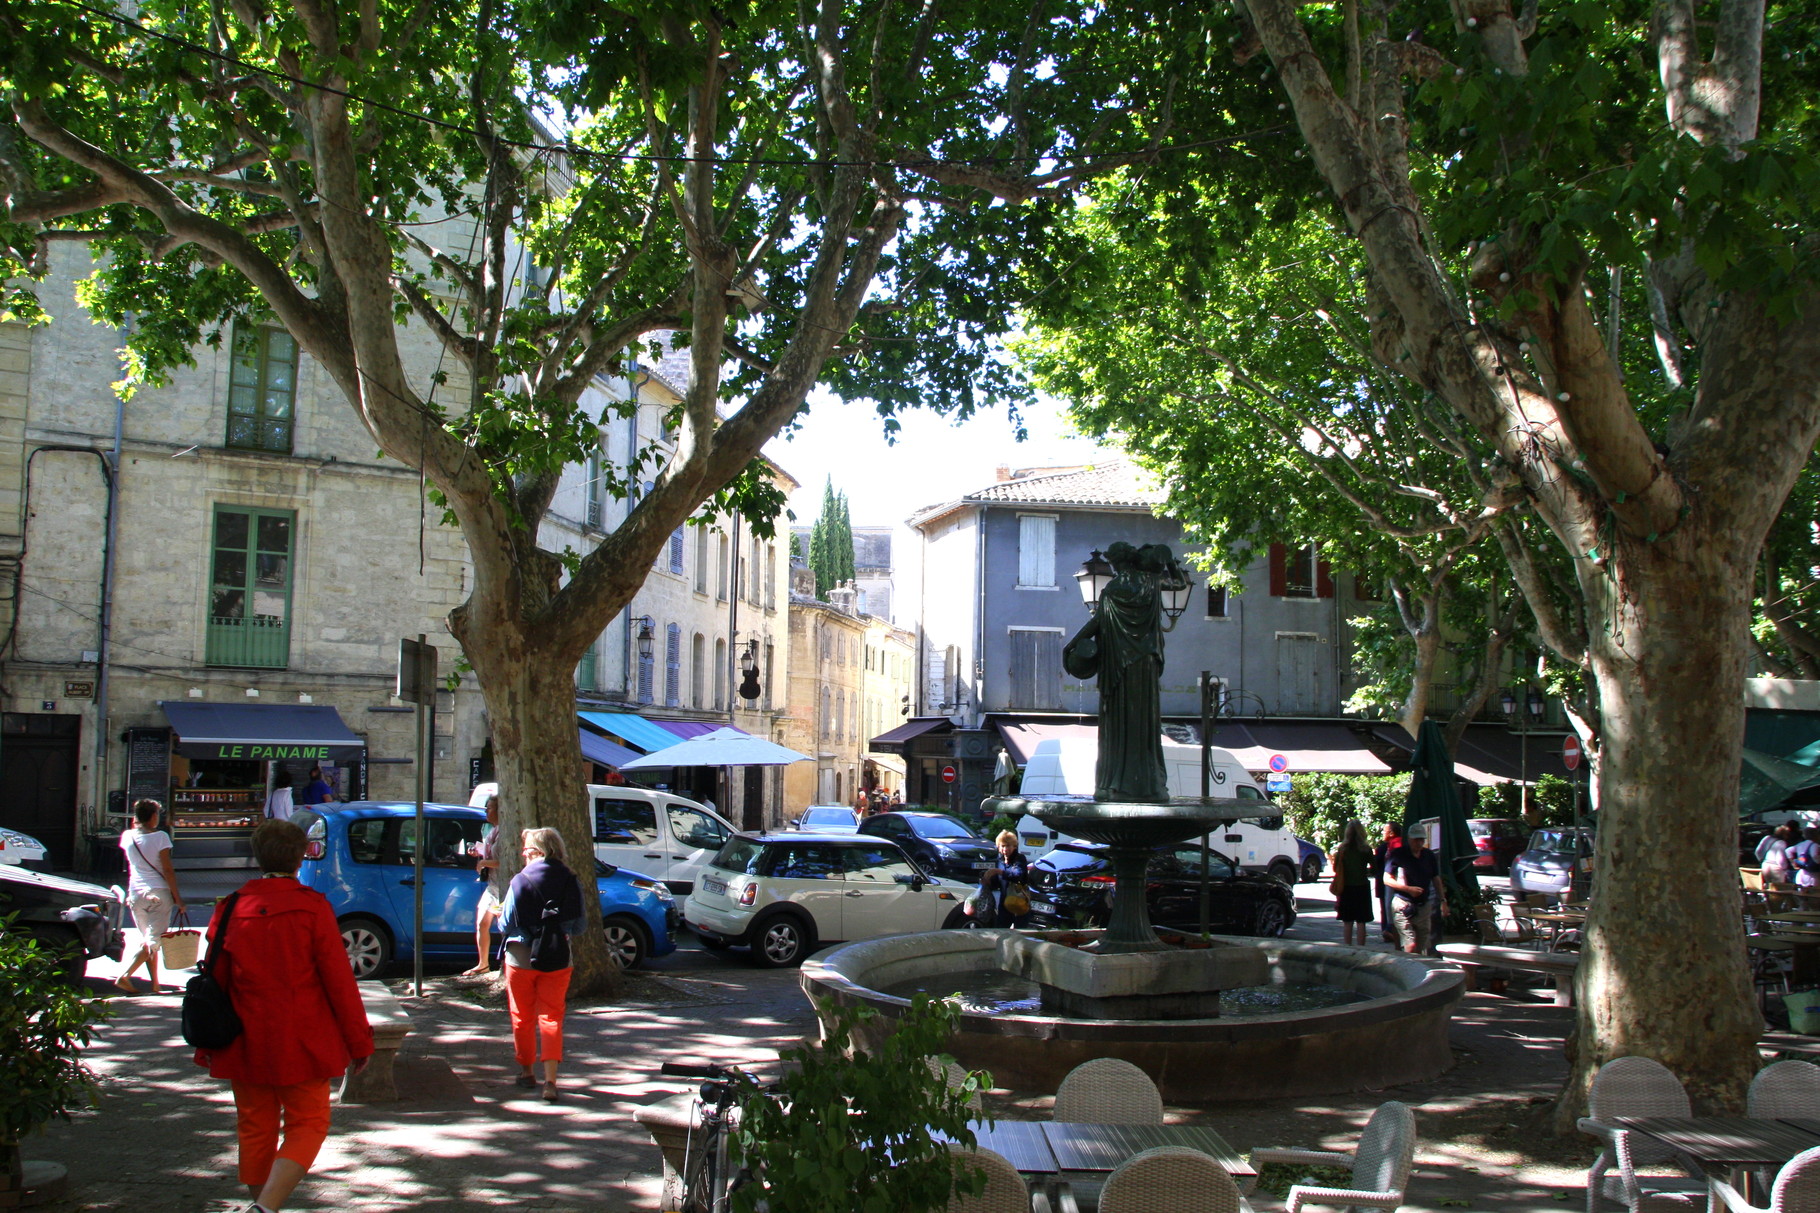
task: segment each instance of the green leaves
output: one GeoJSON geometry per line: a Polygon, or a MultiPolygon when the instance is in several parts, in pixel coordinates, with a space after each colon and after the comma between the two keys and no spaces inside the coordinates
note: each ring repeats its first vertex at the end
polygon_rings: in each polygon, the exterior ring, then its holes
{"type": "Polygon", "coordinates": [[[92,1038],[94,1027],[110,1014],[106,1002],[83,998],[81,989],[64,979],[62,962],[9,915],[0,920],[0,972],[7,974],[0,986],[0,1057],[6,1058],[7,1079],[0,1083],[0,1143],[14,1142],[50,1120],[94,1099],[94,1082],[80,1055],[92,1038]]]}

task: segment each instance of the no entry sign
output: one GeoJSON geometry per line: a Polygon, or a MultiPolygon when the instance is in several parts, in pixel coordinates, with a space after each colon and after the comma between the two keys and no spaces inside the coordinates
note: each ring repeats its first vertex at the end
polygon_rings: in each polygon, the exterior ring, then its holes
{"type": "Polygon", "coordinates": [[[1580,764],[1582,757],[1581,745],[1576,737],[1568,736],[1563,743],[1562,754],[1564,765],[1571,771],[1576,770],[1580,764]]]}
{"type": "Polygon", "coordinates": [[[1289,764],[1287,758],[1283,755],[1277,754],[1271,756],[1268,761],[1268,766],[1271,771],[1279,773],[1285,772],[1288,768],[1289,764]]]}
{"type": "Polygon", "coordinates": [[[951,784],[955,782],[957,778],[957,772],[955,766],[949,765],[941,768],[940,775],[941,780],[946,784],[951,784]]]}

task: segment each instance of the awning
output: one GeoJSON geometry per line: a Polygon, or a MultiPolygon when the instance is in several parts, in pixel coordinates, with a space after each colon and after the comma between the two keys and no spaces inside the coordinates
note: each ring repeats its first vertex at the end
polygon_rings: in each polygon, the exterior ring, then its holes
{"type": "Polygon", "coordinates": [[[1283,756],[1288,774],[1311,772],[1346,774],[1390,774],[1391,768],[1376,756],[1347,725],[1328,721],[1221,721],[1215,725],[1211,744],[1231,752],[1240,765],[1253,772],[1269,771],[1272,757],[1283,756]]]}
{"type": "Polygon", "coordinates": [[[159,701],[159,705],[175,732],[174,751],[190,758],[272,761],[283,760],[342,763],[365,760],[365,741],[348,729],[335,707],[324,705],[262,705],[184,701],[159,701]]]}
{"type": "Polygon", "coordinates": [[[947,717],[918,717],[904,723],[872,739],[867,745],[868,751],[883,753],[904,754],[909,741],[932,731],[952,731],[953,724],[947,717]]]}
{"type": "Polygon", "coordinates": [[[1072,722],[1052,722],[1029,720],[1001,720],[993,721],[1015,765],[1024,767],[1029,761],[1039,741],[1050,739],[1075,738],[1093,738],[1097,745],[1097,725],[1072,722]]]}
{"type": "Polygon", "coordinates": [[[647,753],[654,752],[695,737],[733,726],[708,722],[669,720],[622,712],[604,711],[583,711],[578,713],[582,720],[614,735],[627,744],[647,753]]]}
{"type": "Polygon", "coordinates": [[[637,751],[629,749],[585,728],[579,730],[580,746],[584,758],[596,764],[615,767],[619,767],[639,757],[637,751]]]}
{"type": "Polygon", "coordinates": [[[864,761],[884,770],[890,771],[900,776],[904,776],[908,773],[904,759],[887,755],[869,753],[864,756],[864,761]]]}
{"type": "MultiPolygon", "coordinates": [[[[1481,786],[1510,782],[1533,782],[1544,774],[1567,780],[1585,779],[1584,768],[1577,774],[1566,769],[1561,750],[1567,733],[1557,730],[1521,733],[1508,730],[1503,724],[1469,724],[1453,752],[1456,775],[1481,786]]],[[[1406,752],[1414,749],[1408,732],[1398,724],[1381,723],[1373,726],[1373,735],[1406,752]]]]}

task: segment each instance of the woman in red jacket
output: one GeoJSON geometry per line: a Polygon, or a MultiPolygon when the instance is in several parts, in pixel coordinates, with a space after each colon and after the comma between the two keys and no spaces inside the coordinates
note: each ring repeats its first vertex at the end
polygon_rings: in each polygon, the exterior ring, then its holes
{"type": "Polygon", "coordinates": [[[288,821],[267,820],[251,836],[253,855],[263,873],[218,907],[208,933],[211,948],[223,926],[223,911],[231,904],[231,920],[215,975],[228,991],[245,1030],[226,1049],[198,1050],[195,1061],[231,1083],[238,1114],[239,1172],[255,1201],[245,1213],[279,1211],[315,1159],[329,1127],[330,1081],[353,1066],[363,1069],[374,1048],[373,1036],[328,899],[295,879],[307,843],[302,829],[288,821]]]}

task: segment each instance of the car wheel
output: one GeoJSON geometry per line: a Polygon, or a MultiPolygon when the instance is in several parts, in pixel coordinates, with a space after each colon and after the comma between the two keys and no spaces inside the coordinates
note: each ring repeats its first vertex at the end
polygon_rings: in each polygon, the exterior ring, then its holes
{"type": "Polygon", "coordinates": [[[1253,925],[1253,933],[1259,936],[1270,937],[1279,937],[1283,935],[1288,925],[1288,913],[1281,903],[1272,898],[1266,900],[1259,906],[1253,925]]]}
{"type": "Polygon", "coordinates": [[[626,970],[639,967],[649,954],[650,946],[643,926],[629,915],[613,915],[603,922],[603,931],[609,960],[619,969],[626,970]]]}
{"type": "Polygon", "coordinates": [[[1298,871],[1295,865],[1286,859],[1278,859],[1268,869],[1268,875],[1274,878],[1285,885],[1293,887],[1297,882],[1298,871]]]}
{"type": "Polygon", "coordinates": [[[942,929],[970,929],[978,926],[977,920],[965,913],[964,907],[958,905],[949,914],[943,924],[942,929]]]}
{"type": "Polygon", "coordinates": [[[1306,883],[1312,883],[1319,880],[1324,866],[1322,861],[1319,857],[1311,855],[1303,862],[1301,870],[1301,882],[1306,883]]]}
{"type": "Polygon", "coordinates": [[[761,923],[754,929],[751,953],[754,963],[764,968],[782,968],[800,964],[813,948],[814,940],[813,929],[796,914],[777,914],[761,923]]]}
{"type": "Polygon", "coordinates": [[[382,971],[393,959],[393,946],[391,937],[382,924],[375,920],[363,917],[350,917],[341,921],[340,928],[343,941],[354,976],[358,981],[372,978],[382,971]]]}
{"type": "Polygon", "coordinates": [[[37,944],[39,949],[56,960],[60,974],[67,983],[74,984],[79,983],[85,975],[87,962],[83,945],[78,935],[72,930],[52,925],[32,926],[28,934],[37,944]]]}

